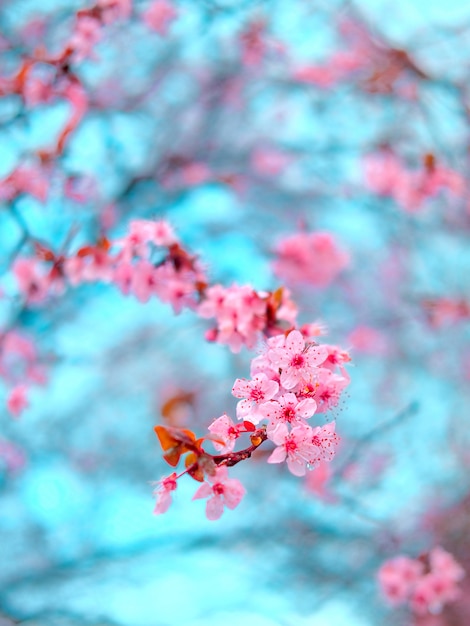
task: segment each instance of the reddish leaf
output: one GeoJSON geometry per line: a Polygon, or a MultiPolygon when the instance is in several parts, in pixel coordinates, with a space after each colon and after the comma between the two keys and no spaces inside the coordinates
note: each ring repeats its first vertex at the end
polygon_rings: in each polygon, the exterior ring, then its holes
{"type": "Polygon", "coordinates": [[[82,257],[88,256],[94,253],[94,248],[91,246],[83,246],[85,247],[80,248],[77,253],[77,257],[81,258],[82,257]]]}

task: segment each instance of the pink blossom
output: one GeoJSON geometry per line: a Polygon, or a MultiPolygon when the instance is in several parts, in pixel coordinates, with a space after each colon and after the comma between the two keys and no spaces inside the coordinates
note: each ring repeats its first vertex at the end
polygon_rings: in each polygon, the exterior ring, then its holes
{"type": "Polygon", "coordinates": [[[172,3],[167,0],[154,0],[143,14],[143,20],[148,27],[156,32],[161,36],[166,36],[171,24],[178,16],[178,12],[172,3]]]}
{"type": "Polygon", "coordinates": [[[349,256],[339,245],[332,234],[324,232],[314,232],[312,233],[299,233],[283,239],[276,248],[276,259],[273,265],[275,273],[289,284],[308,284],[318,287],[325,287],[331,283],[349,263],[349,256]]]}
{"type": "Polygon", "coordinates": [[[317,464],[322,460],[323,461],[330,462],[334,457],[336,452],[336,448],[339,442],[339,438],[335,432],[335,420],[323,426],[314,428],[312,432],[311,442],[317,450],[315,457],[318,459],[317,464]]]}
{"type": "Polygon", "coordinates": [[[132,0],[98,0],[97,5],[101,10],[102,18],[105,23],[108,24],[121,19],[127,19],[131,16],[132,10],[132,0]]]}
{"type": "Polygon", "coordinates": [[[47,298],[51,283],[50,278],[44,273],[43,268],[40,262],[34,258],[28,258],[20,257],[15,260],[12,268],[20,290],[24,296],[27,304],[37,304],[41,303],[47,298]]]}
{"type": "Polygon", "coordinates": [[[378,575],[378,579],[381,590],[387,600],[392,604],[400,604],[406,601],[410,594],[414,586],[424,571],[424,567],[422,563],[404,556],[399,556],[385,562],[379,570],[378,575]]]}
{"type": "Polygon", "coordinates": [[[131,287],[131,291],[140,302],[146,303],[155,292],[157,284],[157,278],[155,268],[152,263],[146,260],[141,260],[133,266],[131,287]]]}
{"type": "Polygon", "coordinates": [[[268,433],[268,436],[277,446],[268,459],[268,463],[281,463],[287,459],[287,465],[292,474],[299,476],[305,475],[306,471],[306,467],[312,460],[311,428],[303,423],[296,425],[290,432],[286,423],[279,423],[275,429],[268,433]]]}
{"type": "Polygon", "coordinates": [[[455,196],[461,196],[465,193],[466,185],[464,178],[457,172],[436,163],[433,155],[425,155],[423,165],[418,169],[409,169],[401,158],[387,148],[378,153],[366,156],[364,160],[364,174],[366,185],[377,194],[391,197],[408,212],[414,212],[420,209],[426,200],[435,196],[445,189],[455,196]]]}
{"type": "Polygon", "coordinates": [[[292,389],[307,375],[308,371],[323,363],[328,355],[326,348],[322,346],[307,345],[302,335],[299,331],[295,330],[289,333],[286,340],[285,348],[280,348],[270,349],[268,353],[269,358],[274,365],[282,368],[280,379],[281,385],[286,389],[292,389]]]}
{"type": "Polygon", "coordinates": [[[170,263],[165,263],[156,268],[155,273],[155,282],[156,280],[155,292],[161,301],[168,303],[172,306],[175,313],[179,314],[184,306],[193,309],[197,306],[196,297],[196,283],[199,281],[204,281],[204,277],[196,266],[196,271],[179,271],[170,263]]]}
{"type": "Polygon", "coordinates": [[[246,492],[239,480],[228,478],[228,469],[224,466],[220,466],[216,468],[215,475],[207,477],[209,482],[204,482],[198,489],[192,499],[209,498],[206,504],[206,515],[209,520],[216,520],[220,518],[224,510],[224,506],[233,509],[239,504],[246,492]]]}
{"type": "Polygon", "coordinates": [[[335,371],[338,367],[344,377],[348,377],[348,376],[343,365],[350,362],[351,358],[348,352],[336,346],[328,344],[324,344],[324,346],[327,351],[327,356],[323,363],[322,362],[322,367],[335,371]]]}
{"type": "Polygon", "coordinates": [[[129,231],[125,236],[114,241],[115,245],[121,248],[119,255],[120,259],[130,262],[135,257],[142,259],[148,259],[152,250],[150,244],[163,247],[169,247],[178,241],[170,224],[164,220],[156,221],[140,219],[130,221],[129,231]]]}
{"type": "Polygon", "coordinates": [[[129,229],[129,233],[126,239],[129,244],[136,246],[143,243],[152,243],[157,246],[169,246],[177,242],[177,238],[171,225],[163,219],[158,221],[139,219],[135,219],[130,222],[129,229]]]}
{"type": "Polygon", "coordinates": [[[446,551],[441,547],[437,545],[429,554],[430,566],[432,571],[438,571],[447,578],[457,583],[465,577],[465,572],[464,570],[455,559],[452,554],[446,551]]]}
{"type": "Polygon", "coordinates": [[[66,259],[64,263],[64,272],[67,278],[71,285],[76,286],[84,281],[84,270],[86,262],[84,257],[73,256],[66,259]]]}
{"type": "Polygon", "coordinates": [[[74,31],[69,41],[70,46],[74,52],[74,60],[79,63],[88,57],[93,57],[93,50],[96,44],[101,40],[102,34],[102,26],[99,20],[87,15],[80,15],[76,22],[74,31]]]}
{"type": "Polygon", "coordinates": [[[268,379],[276,381],[279,385],[280,378],[279,369],[274,366],[269,359],[266,352],[252,359],[250,366],[250,373],[252,377],[254,377],[259,374],[264,374],[268,379]]]}
{"type": "Polygon", "coordinates": [[[214,439],[212,441],[215,448],[222,454],[230,452],[234,449],[236,440],[240,435],[245,430],[243,424],[235,424],[230,417],[224,414],[212,422],[208,429],[217,439],[224,443],[220,443],[214,439]]]}
{"type": "Polygon", "coordinates": [[[176,473],[172,473],[171,475],[162,479],[156,483],[157,487],[153,493],[156,497],[156,502],[154,510],[154,514],[162,514],[166,512],[172,503],[172,491],[176,490],[177,486],[176,473]]]}
{"type": "Polygon", "coordinates": [[[438,546],[418,559],[413,560],[403,556],[399,556],[384,563],[378,573],[378,579],[382,592],[388,601],[395,605],[408,602],[412,610],[418,615],[435,614],[440,612],[445,604],[453,601],[461,594],[458,584],[466,574],[451,554],[438,546]]]}
{"type": "Polygon", "coordinates": [[[269,420],[268,432],[273,431],[279,423],[285,423],[290,425],[294,425],[304,420],[309,418],[315,413],[317,406],[315,400],[311,398],[306,398],[299,401],[298,397],[293,393],[286,393],[275,400],[267,402],[261,405],[259,410],[262,415],[269,420]]]}
{"type": "Polygon", "coordinates": [[[115,270],[113,266],[113,260],[105,249],[97,247],[90,249],[88,254],[81,256],[77,255],[66,259],[64,263],[64,272],[70,283],[75,286],[83,282],[93,282],[97,281],[110,282],[114,280],[115,270]]]}
{"type": "Polygon", "coordinates": [[[229,345],[233,352],[239,352],[242,346],[253,347],[265,325],[266,304],[262,297],[263,294],[258,293],[248,286],[239,287],[234,285],[226,289],[220,285],[214,285],[206,291],[205,298],[198,308],[199,315],[204,318],[216,317],[217,323],[217,329],[216,340],[220,343],[229,345]]]}
{"type": "Polygon", "coordinates": [[[234,384],[232,390],[232,394],[238,398],[245,398],[237,404],[237,415],[238,419],[248,419],[256,425],[263,416],[259,411],[260,406],[275,397],[279,390],[279,384],[274,380],[269,379],[264,373],[257,373],[251,381],[244,379],[237,379],[234,384]]]}
{"type": "Polygon", "coordinates": [[[133,282],[134,268],[132,264],[125,262],[120,262],[115,268],[112,281],[114,282],[119,289],[123,295],[127,296],[131,291],[133,282]]]}
{"type": "Polygon", "coordinates": [[[317,412],[322,413],[327,411],[337,406],[343,391],[349,384],[349,376],[344,376],[336,374],[322,366],[314,371],[308,373],[303,377],[298,389],[298,394],[302,397],[307,397],[314,398],[317,403],[317,412]]]}
{"type": "Polygon", "coordinates": [[[29,405],[27,394],[27,387],[24,385],[18,385],[9,392],[7,399],[7,406],[8,410],[14,417],[18,417],[29,405]]]}

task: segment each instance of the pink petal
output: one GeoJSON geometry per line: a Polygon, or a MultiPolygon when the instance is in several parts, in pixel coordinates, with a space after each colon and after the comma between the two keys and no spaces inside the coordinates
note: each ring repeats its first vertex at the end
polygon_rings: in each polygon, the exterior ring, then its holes
{"type": "Polygon", "coordinates": [[[292,368],[282,371],[280,378],[281,385],[286,389],[293,389],[301,379],[301,375],[299,371],[292,368]]]}
{"type": "Polygon", "coordinates": [[[197,490],[192,499],[193,500],[204,498],[209,496],[213,493],[212,491],[212,487],[207,483],[203,483],[197,490]]]}
{"type": "Polygon", "coordinates": [[[297,414],[304,418],[308,418],[312,416],[315,412],[317,408],[316,400],[309,398],[303,400],[297,405],[296,410],[297,414]]]}
{"type": "Polygon", "coordinates": [[[246,492],[245,488],[243,486],[239,480],[235,479],[230,479],[226,481],[226,487],[224,492],[225,504],[228,508],[233,509],[239,504],[246,492]]]}
{"type": "Polygon", "coordinates": [[[270,456],[267,461],[269,463],[280,463],[285,461],[287,455],[286,450],[284,446],[280,446],[276,448],[275,449],[270,456]]]}
{"type": "Polygon", "coordinates": [[[232,395],[238,398],[246,398],[250,395],[251,387],[250,382],[245,379],[237,379],[234,384],[232,390],[232,395]]]}
{"type": "MultiPolygon", "coordinates": [[[[288,467],[292,474],[296,476],[304,476],[306,473],[306,468],[305,463],[295,458],[289,457],[287,460],[288,467]]],[[[268,461],[269,463],[269,458],[268,461]]]]}
{"type": "Polygon", "coordinates": [[[316,367],[323,363],[327,359],[328,355],[328,349],[324,346],[312,346],[307,350],[306,357],[309,367],[316,367]]]}
{"type": "Polygon", "coordinates": [[[222,500],[219,496],[214,496],[208,500],[206,504],[206,515],[209,520],[214,521],[220,518],[223,513],[224,508],[222,500]]]}
{"type": "Polygon", "coordinates": [[[287,425],[281,421],[275,428],[268,436],[276,445],[283,445],[285,441],[289,434],[289,431],[287,425]]]}
{"type": "Polygon", "coordinates": [[[305,346],[305,341],[302,335],[298,330],[295,330],[290,332],[286,340],[286,348],[290,351],[294,353],[301,353],[305,346]]]}

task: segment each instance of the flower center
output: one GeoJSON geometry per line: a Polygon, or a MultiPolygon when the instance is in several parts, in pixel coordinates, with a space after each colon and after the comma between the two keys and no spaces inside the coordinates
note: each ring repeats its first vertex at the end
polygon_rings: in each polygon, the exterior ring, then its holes
{"type": "Polygon", "coordinates": [[[291,438],[288,438],[285,443],[285,447],[287,452],[295,452],[297,449],[297,444],[295,440],[291,438]]]}
{"type": "Polygon", "coordinates": [[[224,494],[224,485],[220,483],[217,483],[213,485],[212,489],[214,493],[214,494],[219,495],[219,496],[224,494]]]}
{"type": "Polygon", "coordinates": [[[296,413],[293,407],[291,406],[285,406],[283,410],[283,414],[284,420],[290,423],[296,419],[296,413]]]}
{"type": "Polygon", "coordinates": [[[293,356],[290,362],[290,366],[295,368],[298,369],[302,368],[304,366],[305,360],[304,356],[300,353],[293,356]]]}
{"type": "Polygon", "coordinates": [[[259,388],[255,388],[250,391],[250,398],[255,402],[259,402],[264,399],[264,394],[259,388]]]}

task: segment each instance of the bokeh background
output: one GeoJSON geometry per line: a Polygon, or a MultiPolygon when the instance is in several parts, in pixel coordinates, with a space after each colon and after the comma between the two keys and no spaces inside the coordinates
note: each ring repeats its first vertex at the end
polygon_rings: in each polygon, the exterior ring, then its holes
{"type": "MultiPolygon", "coordinates": [[[[91,58],[74,59],[71,66],[88,93],[88,108],[60,154],[42,171],[37,152],[51,147],[70,117],[71,103],[63,96],[32,105],[7,85],[23,59],[42,46],[57,54],[70,39],[82,2],[2,0],[0,8],[0,174],[3,191],[9,176],[21,163],[37,169],[29,177],[47,179],[47,193],[3,193],[0,220],[2,333],[15,329],[33,339],[44,381],[29,387],[29,405],[17,419],[2,408],[0,419],[0,624],[38,626],[202,626],[223,625],[271,626],[468,625],[470,586],[459,601],[429,621],[416,621],[404,610],[387,608],[377,589],[375,574],[382,561],[403,552],[414,557],[440,543],[466,567],[470,566],[468,389],[470,374],[468,300],[470,206],[468,193],[470,5],[460,0],[382,0],[174,1],[175,16],[160,33],[142,17],[151,3],[134,0],[132,16],[105,26],[91,58]],[[203,501],[191,502],[195,483],[182,481],[168,514],[153,517],[152,481],[168,473],[152,427],[168,418],[202,433],[213,418],[236,409],[230,392],[235,377],[247,375],[254,352],[244,349],[238,354],[203,339],[209,324],[188,310],[176,316],[169,306],[153,300],[144,305],[107,284],[80,285],[35,306],[25,305],[11,270],[15,257],[31,254],[31,237],[54,250],[94,241],[103,228],[111,238],[122,236],[132,218],[168,219],[186,246],[199,255],[213,281],[273,290],[282,282],[272,271],[279,241],[299,231],[329,231],[351,262],[329,285],[287,284],[300,307],[300,322],[320,320],[328,327],[327,341],[351,350],[351,385],[333,414],[342,443],[328,477],[303,481],[260,456],[233,469],[249,492],[238,508],[215,523],[205,519],[203,501]],[[416,178],[410,199],[403,176],[380,188],[392,165],[383,156],[393,154],[416,178]],[[453,173],[432,193],[425,192],[425,174],[439,166],[453,173]]],[[[0,388],[2,407],[10,390],[6,378],[0,388]]],[[[37,77],[47,82],[51,68],[41,67],[37,77]]]]}

